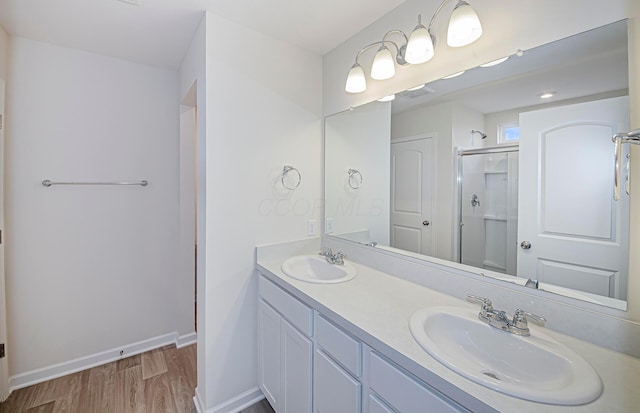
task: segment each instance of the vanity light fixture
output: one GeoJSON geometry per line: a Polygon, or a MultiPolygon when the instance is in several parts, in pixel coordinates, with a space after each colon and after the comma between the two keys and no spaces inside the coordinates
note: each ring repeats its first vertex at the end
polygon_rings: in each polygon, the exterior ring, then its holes
{"type": "Polygon", "coordinates": [[[479,66],[485,68],[495,66],[500,64],[504,62],[509,59],[510,56],[505,56],[507,57],[500,58],[486,63],[479,66]]]}
{"type": "Polygon", "coordinates": [[[548,99],[556,95],[558,93],[555,91],[546,91],[538,94],[537,96],[542,99],[548,99]]]}
{"type": "Polygon", "coordinates": [[[425,87],[427,85],[425,84],[422,84],[415,86],[411,88],[408,88],[407,91],[414,91],[419,90],[425,87]]]}
{"type": "MultiPolygon", "coordinates": [[[[356,55],[355,62],[349,71],[344,90],[349,93],[359,93],[366,90],[366,76],[363,69],[358,60],[364,52],[374,47],[378,47],[370,72],[370,78],[377,80],[385,80],[395,76],[395,64],[402,66],[425,63],[434,57],[436,38],[431,29],[435,18],[450,0],[443,0],[432,17],[427,28],[422,24],[421,15],[418,15],[418,23],[409,36],[400,30],[390,30],[383,36],[382,40],[368,45],[361,49],[356,55]],[[397,43],[389,39],[392,35],[402,39],[397,43]]],[[[482,28],[479,18],[471,6],[465,0],[458,0],[450,17],[447,35],[447,44],[451,47],[460,47],[468,45],[476,41],[482,34],[482,28]]]]}

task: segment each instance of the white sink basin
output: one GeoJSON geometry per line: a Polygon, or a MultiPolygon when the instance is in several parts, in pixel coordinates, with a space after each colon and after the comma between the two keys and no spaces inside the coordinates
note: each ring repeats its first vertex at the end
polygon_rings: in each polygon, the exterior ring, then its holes
{"type": "Polygon", "coordinates": [[[415,312],[410,320],[410,329],[413,336],[423,349],[440,362],[457,373],[477,383],[500,392],[524,399],[548,404],[567,405],[576,405],[588,403],[598,398],[602,391],[602,384],[598,375],[584,359],[570,349],[536,329],[531,328],[531,336],[523,337],[491,327],[477,318],[478,311],[459,307],[431,307],[415,312]]]}
{"type": "Polygon", "coordinates": [[[354,278],[357,272],[354,266],[345,261],[343,265],[329,264],[323,256],[315,255],[302,255],[292,257],[283,262],[281,268],[284,273],[289,276],[296,279],[312,283],[339,283],[348,281],[354,278]]]}

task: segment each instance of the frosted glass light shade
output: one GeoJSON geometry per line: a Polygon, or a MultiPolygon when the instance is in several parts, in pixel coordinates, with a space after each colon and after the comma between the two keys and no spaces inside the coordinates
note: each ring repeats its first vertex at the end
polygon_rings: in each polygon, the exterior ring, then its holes
{"type": "Polygon", "coordinates": [[[366,81],[364,72],[361,66],[357,63],[355,63],[350,70],[348,74],[345,87],[345,91],[351,93],[358,93],[362,92],[366,90],[366,81]]]}
{"type": "Polygon", "coordinates": [[[382,45],[379,49],[375,56],[372,66],[371,71],[371,78],[378,80],[383,80],[391,78],[395,75],[395,65],[393,57],[390,51],[386,46],[382,45]]]}
{"type": "Polygon", "coordinates": [[[481,24],[477,15],[470,5],[464,1],[460,0],[455,7],[451,15],[448,29],[447,44],[451,47],[460,47],[468,45],[480,38],[483,32],[481,24]]]}
{"type": "Polygon", "coordinates": [[[412,32],[409,38],[406,50],[405,60],[411,64],[418,64],[423,63],[431,59],[434,55],[434,45],[430,34],[424,25],[419,24],[412,32]]]}

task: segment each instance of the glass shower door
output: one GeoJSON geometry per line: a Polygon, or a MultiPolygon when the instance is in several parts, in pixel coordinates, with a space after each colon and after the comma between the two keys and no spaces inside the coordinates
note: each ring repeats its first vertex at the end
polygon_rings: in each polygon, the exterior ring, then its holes
{"type": "Polygon", "coordinates": [[[512,274],[516,273],[518,197],[518,151],[510,150],[497,152],[469,151],[460,155],[460,203],[459,207],[460,217],[460,262],[465,264],[498,272],[512,274]]]}

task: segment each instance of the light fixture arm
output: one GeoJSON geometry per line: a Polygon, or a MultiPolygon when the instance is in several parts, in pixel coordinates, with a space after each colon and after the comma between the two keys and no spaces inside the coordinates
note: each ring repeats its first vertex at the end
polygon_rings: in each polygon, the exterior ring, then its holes
{"type": "Polygon", "coordinates": [[[398,30],[394,30],[387,32],[381,41],[375,42],[368,45],[364,47],[356,54],[355,63],[359,64],[358,60],[363,53],[372,48],[381,45],[390,44],[394,46],[396,50],[396,62],[401,65],[405,65],[407,64],[404,58],[404,52],[406,49],[406,41],[404,45],[400,46],[395,42],[390,40],[386,39],[387,35],[393,32],[397,32],[402,34],[406,39],[406,35],[402,32],[398,30]]]}
{"type": "Polygon", "coordinates": [[[396,55],[396,62],[402,66],[407,65],[405,58],[406,49],[408,44],[408,37],[403,31],[399,30],[389,30],[383,37],[382,43],[386,42],[391,43],[395,46],[397,52],[396,55]],[[385,39],[388,38],[387,37],[394,34],[403,36],[404,44],[400,46],[396,43],[385,39]]]}
{"type": "Polygon", "coordinates": [[[361,54],[375,46],[379,46],[382,42],[378,41],[370,44],[364,47],[356,54],[355,63],[358,64],[359,64],[358,59],[360,58],[361,54]]]}
{"type": "MultiPolygon", "coordinates": [[[[430,32],[430,30],[434,21],[436,17],[442,9],[450,0],[443,0],[439,6],[436,11],[433,15],[427,27],[430,32]]],[[[419,23],[421,18],[421,17],[419,14],[419,23]]]]}

